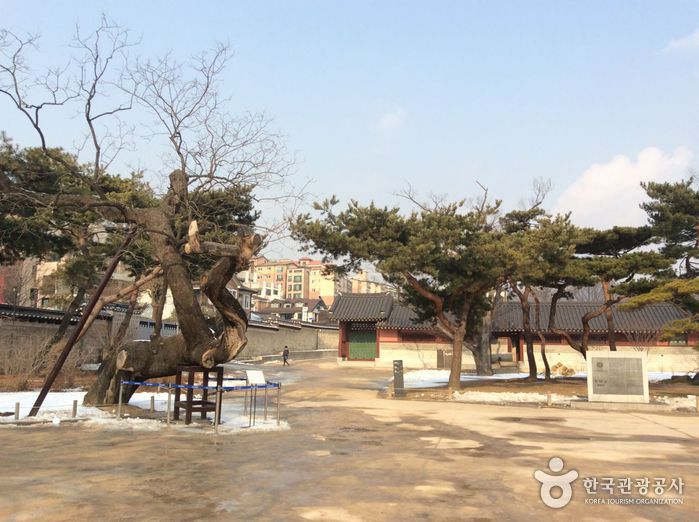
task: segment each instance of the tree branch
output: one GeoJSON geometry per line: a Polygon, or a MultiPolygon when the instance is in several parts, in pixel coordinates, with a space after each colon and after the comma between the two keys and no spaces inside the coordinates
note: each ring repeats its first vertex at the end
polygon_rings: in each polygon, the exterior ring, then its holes
{"type": "Polygon", "coordinates": [[[442,327],[453,335],[455,332],[455,328],[447,318],[444,312],[444,300],[440,297],[424,288],[414,276],[410,272],[406,271],[402,273],[408,283],[418,294],[432,302],[435,308],[435,315],[442,327]]]}

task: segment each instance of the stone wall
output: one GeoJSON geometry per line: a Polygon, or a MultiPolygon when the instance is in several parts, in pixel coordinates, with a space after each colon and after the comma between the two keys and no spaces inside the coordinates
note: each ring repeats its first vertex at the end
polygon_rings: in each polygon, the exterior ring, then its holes
{"type": "MultiPolygon", "coordinates": [[[[293,351],[304,351],[303,358],[309,357],[309,351],[320,350],[337,350],[338,342],[338,329],[330,327],[317,328],[312,325],[286,325],[282,324],[265,326],[251,324],[248,330],[249,343],[240,355],[239,359],[249,359],[263,356],[280,354],[286,344],[294,356],[293,351]]],[[[56,330],[58,324],[4,319],[0,319],[0,374],[25,371],[31,363],[34,354],[56,330]]],[[[97,320],[71,352],[69,363],[82,364],[99,362],[102,351],[108,348],[113,330],[119,327],[123,315],[115,312],[113,320],[97,320]]],[[[152,321],[137,316],[132,318],[125,340],[138,339],[148,339],[152,331],[152,321]]],[[[175,324],[168,323],[163,325],[162,336],[176,335],[177,329],[175,324]]]]}
{"type": "MultiPolygon", "coordinates": [[[[17,374],[28,370],[34,355],[54,333],[58,325],[54,323],[48,323],[14,320],[3,318],[0,321],[0,373],[11,374],[17,374]]],[[[101,351],[109,345],[111,321],[105,320],[97,320],[85,336],[76,344],[66,364],[70,366],[96,362],[101,351]]]]}
{"type": "Polygon", "coordinates": [[[339,337],[339,330],[335,328],[318,328],[311,325],[287,325],[283,324],[264,326],[251,324],[248,329],[248,344],[240,355],[239,359],[255,358],[265,355],[275,355],[281,353],[285,345],[289,347],[290,352],[299,351],[337,349],[339,337]]]}

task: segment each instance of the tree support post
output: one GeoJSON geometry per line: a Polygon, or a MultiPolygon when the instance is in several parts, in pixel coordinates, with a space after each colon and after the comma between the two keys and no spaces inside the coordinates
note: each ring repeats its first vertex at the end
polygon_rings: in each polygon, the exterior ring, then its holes
{"type": "Polygon", "coordinates": [[[138,228],[133,227],[114,256],[103,277],[99,285],[82,314],[79,322],[69,338],[54,366],[48,376],[28,416],[31,417],[36,416],[45,398],[64,364],[74,345],[108,283],[112,276],[125,249],[134,237],[138,228]]]}
{"type": "Polygon", "coordinates": [[[73,400],[72,409],[72,418],[76,418],[77,416],[77,408],[78,402],[77,400],[73,400]]]}
{"type": "Polygon", "coordinates": [[[117,419],[121,419],[122,402],[123,388],[124,387],[123,382],[120,383],[119,392],[118,402],[117,415],[117,419]]]}
{"type": "Polygon", "coordinates": [[[172,391],[171,386],[169,383],[167,393],[168,393],[167,406],[167,425],[170,425],[171,421],[171,400],[172,396],[171,391],[172,391]]]}
{"type": "Polygon", "coordinates": [[[277,409],[277,424],[279,427],[280,423],[280,401],[281,387],[281,383],[279,383],[277,390],[277,399],[276,403],[277,409]]]}
{"type": "Polygon", "coordinates": [[[221,405],[222,397],[222,391],[220,387],[217,387],[216,394],[216,403],[214,423],[215,430],[215,434],[218,434],[218,428],[220,420],[221,405]]]}
{"type": "Polygon", "coordinates": [[[257,387],[253,385],[250,391],[249,396],[250,398],[248,408],[248,414],[249,422],[248,427],[255,425],[256,419],[257,394],[257,387]]]}
{"type": "Polygon", "coordinates": [[[254,390],[254,399],[253,418],[253,427],[256,423],[256,419],[257,399],[257,387],[255,387],[254,390]]]}
{"type": "Polygon", "coordinates": [[[264,419],[266,422],[268,415],[268,389],[269,388],[265,387],[264,398],[264,419]]]}

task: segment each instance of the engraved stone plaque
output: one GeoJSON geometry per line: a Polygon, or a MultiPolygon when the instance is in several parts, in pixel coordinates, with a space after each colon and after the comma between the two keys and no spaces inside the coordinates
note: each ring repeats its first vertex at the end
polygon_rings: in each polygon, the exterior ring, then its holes
{"type": "Polygon", "coordinates": [[[648,381],[645,354],[633,352],[599,352],[587,352],[588,382],[588,401],[615,402],[649,402],[648,389],[648,381]]]}

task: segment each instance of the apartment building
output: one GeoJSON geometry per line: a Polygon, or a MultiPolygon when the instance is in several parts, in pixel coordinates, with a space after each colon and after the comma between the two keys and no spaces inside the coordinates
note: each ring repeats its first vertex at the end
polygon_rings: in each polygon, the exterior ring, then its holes
{"type": "Polygon", "coordinates": [[[367,271],[361,270],[351,276],[351,287],[350,292],[353,293],[367,294],[380,293],[391,293],[395,290],[391,286],[385,283],[377,281],[375,277],[372,277],[367,271]]]}
{"type": "Polygon", "coordinates": [[[261,257],[253,260],[250,268],[239,274],[240,281],[247,286],[254,289],[258,292],[257,298],[262,306],[266,306],[269,302],[275,299],[322,299],[329,307],[337,294],[351,291],[351,282],[349,278],[325,273],[325,265],[320,261],[305,257],[295,260],[287,259],[271,260],[261,257]]]}

